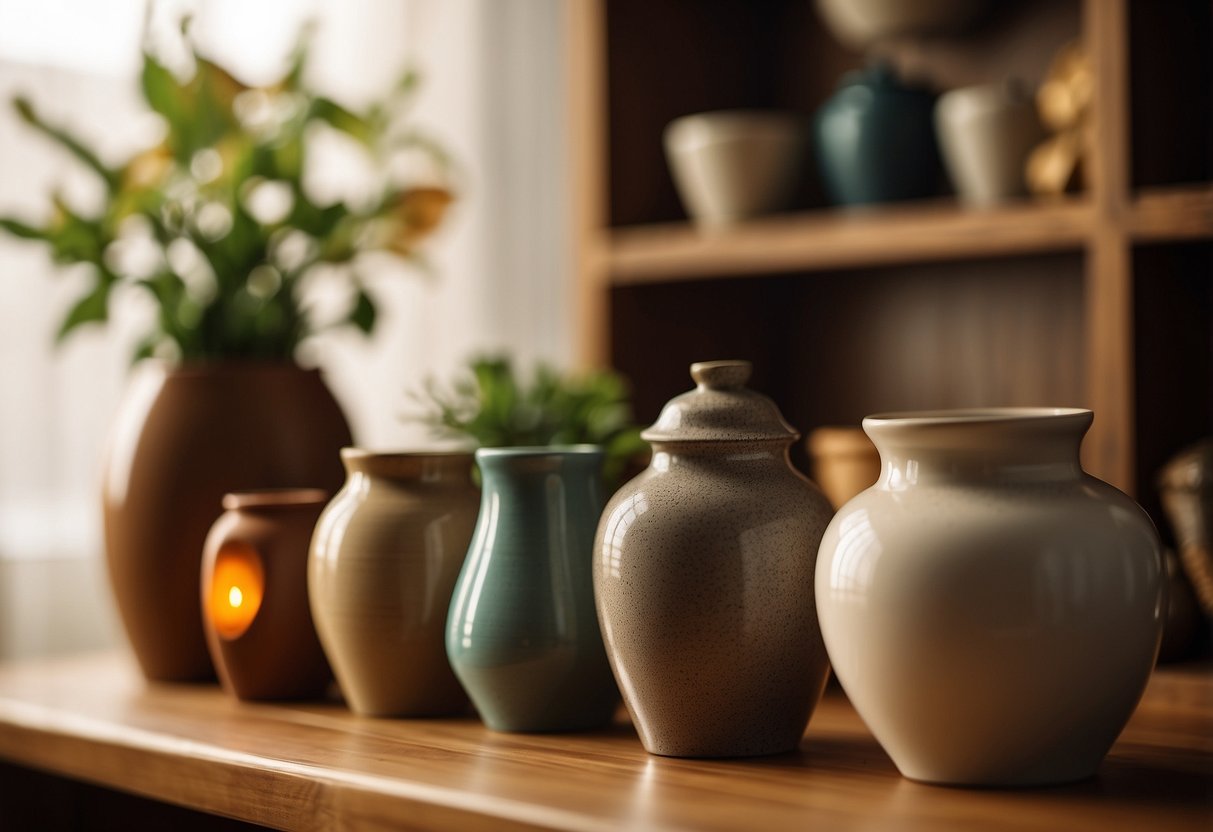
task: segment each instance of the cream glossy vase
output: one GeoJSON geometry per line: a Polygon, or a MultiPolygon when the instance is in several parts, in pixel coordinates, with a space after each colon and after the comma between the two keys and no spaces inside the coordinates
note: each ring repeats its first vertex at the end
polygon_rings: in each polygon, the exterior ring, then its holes
{"type": "Polygon", "coordinates": [[[817,607],[835,673],[857,710],[905,777],[939,784],[1017,786],[1071,781],[1091,776],[1133,712],[1151,672],[1161,637],[1164,577],[1158,537],[1149,518],[1127,495],[1082,472],[1078,446],[1093,419],[1090,410],[1012,408],[879,415],[862,422],[881,454],[881,480],[842,507],[825,533],[817,565],[817,607]]]}
{"type": "Polygon", "coordinates": [[[467,700],[448,663],[444,642],[449,602],[470,542],[480,503],[480,492],[471,479],[473,455],[465,452],[379,453],[347,447],[340,453],[348,474],[347,482],[321,515],[312,538],[308,574],[311,609],[319,636],[344,695],[353,712],[373,716],[433,716],[455,714],[466,710],[467,700]]]}
{"type": "Polygon", "coordinates": [[[685,757],[730,757],[781,753],[797,748],[828,675],[828,662],[819,632],[813,594],[814,563],[819,542],[832,511],[821,491],[788,464],[788,447],[798,437],[769,398],[745,388],[751,367],[744,361],[716,361],[691,365],[697,388],[668,402],[657,422],[642,435],[655,449],[651,467],[616,492],[603,514],[595,540],[593,573],[598,614],[612,669],[646,750],[657,755],[685,757]]]}

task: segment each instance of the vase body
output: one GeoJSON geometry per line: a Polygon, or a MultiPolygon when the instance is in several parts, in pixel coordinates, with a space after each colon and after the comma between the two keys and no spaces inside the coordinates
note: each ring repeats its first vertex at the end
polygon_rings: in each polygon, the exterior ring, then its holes
{"type": "Polygon", "coordinates": [[[210,526],[220,514],[223,494],[246,489],[308,486],[335,493],[343,479],[338,453],[352,441],[345,419],[317,371],[276,364],[219,364],[170,369],[146,363],[137,369],[111,432],[103,476],[103,512],[108,569],[121,618],[143,673],[151,680],[190,680],[214,678],[202,627],[198,580],[203,544],[210,526]]]}
{"type": "Polygon", "coordinates": [[[723,228],[751,218],[785,209],[794,197],[806,151],[808,129],[801,117],[786,112],[733,110],[694,114],[675,119],[665,128],[663,140],[670,171],[688,215],[703,229],[723,228]]]}
{"type": "Polygon", "coordinates": [[[481,497],[472,480],[472,453],[373,453],[347,447],[342,454],[349,478],[319,520],[312,544],[309,566],[310,597],[316,628],[348,705],[357,713],[374,716],[436,716],[465,711],[468,700],[450,668],[445,649],[445,628],[450,600],[472,536],[481,497]]]}
{"type": "Polygon", "coordinates": [[[863,422],[883,458],[882,479],[842,507],[826,531],[817,566],[817,605],[835,673],[862,718],[906,777],[941,784],[1013,786],[1071,781],[1092,775],[1133,711],[1151,671],[1161,635],[1164,586],[1159,544],[1152,522],[1129,497],[1081,471],[1078,447],[1093,417],[1089,410],[1011,408],[870,417],[863,422]]]}
{"type": "Polygon", "coordinates": [[[223,687],[240,699],[255,700],[317,698],[324,693],[332,677],[313,624],[308,601],[307,576],[308,547],[317,521],[327,499],[327,493],[317,489],[280,489],[226,494],[222,504],[226,510],[209,531],[203,551],[200,587],[204,629],[210,652],[223,687]]]}
{"type": "Polygon", "coordinates": [[[988,205],[1027,194],[1025,170],[1029,154],[1045,136],[1033,98],[1018,84],[1002,83],[966,87],[949,91],[940,97],[935,110],[936,133],[947,172],[961,201],[977,205],[988,205]]]}
{"type": "Polygon", "coordinates": [[[592,536],[601,510],[601,450],[588,446],[482,449],[475,453],[482,477],[481,504],[473,539],[456,586],[448,620],[446,646],[451,665],[485,723],[495,730],[533,732],[566,731],[600,727],[610,722],[619,699],[603,647],[594,605],[591,571],[592,536]]]}
{"type": "Polygon", "coordinates": [[[749,756],[784,752],[797,748],[828,675],[828,661],[817,623],[813,582],[817,548],[832,511],[822,492],[790,466],[786,452],[796,436],[770,400],[742,387],[750,369],[746,362],[707,362],[691,368],[700,388],[668,403],[657,423],[643,434],[655,447],[651,466],[616,493],[604,511],[595,542],[594,578],[599,615],[613,671],[645,748],[656,755],[688,757],[749,756]]]}
{"type": "Polygon", "coordinates": [[[928,197],[937,193],[940,174],[940,166],[933,121],[934,96],[925,90],[900,84],[887,67],[878,65],[866,71],[845,75],[836,93],[817,112],[814,128],[815,147],[823,180],[833,201],[840,204],[867,204],[928,197]]]}

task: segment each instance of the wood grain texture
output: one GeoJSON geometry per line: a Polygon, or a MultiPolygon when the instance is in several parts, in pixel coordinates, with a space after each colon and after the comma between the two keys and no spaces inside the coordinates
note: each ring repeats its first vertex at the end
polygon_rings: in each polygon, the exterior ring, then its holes
{"type": "Polygon", "coordinates": [[[1027,202],[983,210],[964,209],[949,201],[908,206],[884,206],[861,210],[818,212],[763,218],[720,233],[703,233],[686,223],[616,229],[610,237],[606,254],[613,285],[731,275],[750,275],[974,258],[1080,249],[1090,237],[1093,219],[1092,206],[1082,198],[1055,201],[1027,202]]]}
{"type": "Polygon", "coordinates": [[[625,721],[604,732],[572,735],[495,735],[473,719],[379,720],[355,717],[338,704],[248,704],[235,702],[213,686],[147,685],[124,656],[99,656],[0,668],[0,759],[219,815],[291,830],[468,829],[803,829],[963,829],[1206,830],[1213,816],[1213,678],[1208,669],[1164,670],[1155,676],[1142,704],[1095,779],[1070,786],[1027,790],[965,790],[926,786],[902,779],[845,700],[834,692],[821,703],[798,753],[763,759],[731,761],[677,760],[648,756],[625,721]]]}
{"type": "Polygon", "coordinates": [[[1128,47],[1127,0],[1086,0],[1084,8],[1085,45],[1095,78],[1095,94],[1086,167],[1096,218],[1088,250],[1085,296],[1087,404],[1097,415],[1084,446],[1084,465],[1094,475],[1133,495],[1136,491],[1134,403],[1135,379],[1133,313],[1133,279],[1129,242],[1122,224],[1129,213],[1128,47]]]}
{"type": "Polygon", "coordinates": [[[1205,183],[1196,185],[1151,188],[1141,190],[1133,203],[1127,222],[1127,231],[1135,242],[1152,242],[1213,239],[1213,185],[1205,183]]]}
{"type": "Polygon", "coordinates": [[[574,338],[576,359],[581,367],[601,367],[607,364],[609,301],[605,265],[600,257],[602,228],[606,221],[607,197],[605,186],[608,162],[605,142],[604,112],[605,108],[604,45],[601,35],[604,25],[601,0],[577,0],[566,5],[568,85],[566,98],[570,115],[570,180],[572,184],[573,236],[575,281],[572,313],[575,324],[574,338]]]}

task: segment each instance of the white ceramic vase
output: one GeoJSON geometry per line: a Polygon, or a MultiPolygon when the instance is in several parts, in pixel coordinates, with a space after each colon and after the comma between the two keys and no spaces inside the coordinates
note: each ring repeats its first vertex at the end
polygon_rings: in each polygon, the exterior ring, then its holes
{"type": "Polygon", "coordinates": [[[1008,82],[959,88],[944,94],[936,104],[935,117],[936,132],[941,152],[949,177],[962,201],[979,205],[988,205],[1027,194],[1025,175],[1027,159],[1032,150],[1045,136],[1032,98],[1017,84],[1008,82]]]}
{"type": "Polygon", "coordinates": [[[907,778],[943,784],[1015,786],[1073,781],[1092,775],[1133,711],[1153,666],[1162,630],[1164,579],[1159,541],[1149,517],[1125,494],[1081,471],[1078,446],[1093,418],[1090,410],[1015,408],[873,416],[863,421],[882,458],[881,480],[842,507],[826,530],[817,562],[816,597],[823,635],[835,673],[862,718],[907,778]]]}
{"type": "Polygon", "coordinates": [[[785,209],[792,198],[807,151],[807,123],[794,114],[771,111],[738,111],[703,113],[681,117],[668,124],[664,137],[667,159],[679,194],[690,217],[703,228],[721,228],[757,216],[785,209]]]}

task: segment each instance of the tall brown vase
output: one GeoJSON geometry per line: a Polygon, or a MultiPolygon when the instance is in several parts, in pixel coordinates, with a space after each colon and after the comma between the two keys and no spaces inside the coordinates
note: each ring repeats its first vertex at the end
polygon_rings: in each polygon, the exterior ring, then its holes
{"type": "Polygon", "coordinates": [[[352,442],[348,424],[318,372],[284,364],[250,362],[194,365],[174,369],[150,363],[136,370],[111,434],[103,475],[103,499],[106,551],[111,581],[123,624],[143,672],[152,681],[183,681],[213,678],[214,672],[205,644],[199,597],[199,573],[206,532],[222,511],[221,498],[230,491],[282,487],[318,487],[332,494],[345,479],[338,451],[352,442]]]}

